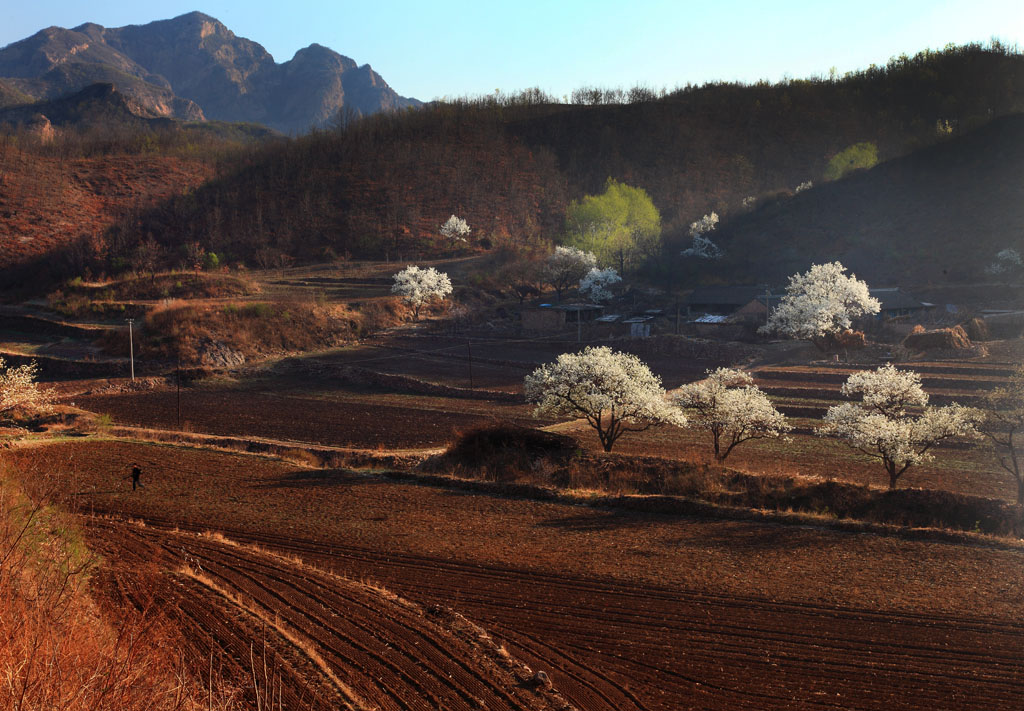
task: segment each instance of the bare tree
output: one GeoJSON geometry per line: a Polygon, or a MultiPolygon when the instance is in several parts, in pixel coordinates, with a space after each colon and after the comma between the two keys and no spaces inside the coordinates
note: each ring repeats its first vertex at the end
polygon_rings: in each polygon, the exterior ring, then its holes
{"type": "Polygon", "coordinates": [[[1015,481],[1017,488],[1017,504],[1024,505],[1024,473],[1021,468],[1024,463],[1024,452],[1021,448],[1024,444],[1024,365],[1016,370],[1007,386],[994,389],[985,395],[979,413],[978,429],[995,446],[997,459],[1000,465],[1015,481]]]}

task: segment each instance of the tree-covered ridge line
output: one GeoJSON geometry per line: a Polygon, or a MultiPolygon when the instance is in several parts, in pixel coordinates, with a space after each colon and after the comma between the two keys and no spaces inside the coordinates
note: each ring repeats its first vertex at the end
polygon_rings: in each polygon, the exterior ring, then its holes
{"type": "MultiPolygon", "coordinates": [[[[1024,58],[1016,48],[974,45],[918,54],[846,76],[750,85],[711,84],[670,93],[635,92],[631,104],[557,104],[538,91],[434,103],[420,109],[336,122],[336,128],[247,150],[219,162],[219,178],[143,213],[127,235],[115,226],[101,240],[121,245],[150,234],[172,255],[181,243],[198,242],[230,263],[277,264],[294,260],[311,262],[341,256],[412,259],[448,252],[454,247],[436,229],[453,211],[475,227],[466,249],[504,244],[515,248],[564,236],[566,211],[572,201],[601,193],[609,179],[646,193],[661,216],[662,252],[651,263],[656,270],[706,273],[706,264],[682,264],[676,257],[693,243],[689,226],[709,213],[722,216],[722,233],[735,218],[772,209],[800,190],[802,198],[820,191],[831,163],[853,148],[848,165],[856,170],[875,154],[880,162],[952,139],[1003,114],[1024,110],[1024,58]]],[[[109,250],[103,258],[80,251],[64,269],[72,276],[88,265],[94,273],[111,269],[109,250]]],[[[714,241],[727,252],[712,278],[730,280],[737,269],[726,242],[714,241]]],[[[799,265],[787,263],[777,270],[779,279],[799,265]]],[[[923,232],[906,236],[915,244],[925,238],[923,232]]]]}

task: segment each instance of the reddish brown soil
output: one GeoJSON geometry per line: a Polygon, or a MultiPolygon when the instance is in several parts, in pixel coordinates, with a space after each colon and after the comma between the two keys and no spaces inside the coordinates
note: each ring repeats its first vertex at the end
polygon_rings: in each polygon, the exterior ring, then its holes
{"type": "Polygon", "coordinates": [[[213,166],[207,162],[155,155],[121,156],[87,159],[61,160],[53,157],[24,155],[11,151],[0,158],[0,231],[5,237],[0,246],[0,269],[42,255],[78,236],[101,234],[130,208],[145,208],[171,196],[196,187],[213,175],[213,166]]]}
{"type": "MultiPolygon", "coordinates": [[[[293,554],[356,579],[374,579],[415,602],[448,605],[485,627],[534,668],[549,670],[557,688],[580,709],[1018,709],[1024,690],[1024,628],[1018,615],[1024,600],[1024,551],[1015,546],[966,546],[801,527],[637,514],[476,495],[337,472],[307,470],[268,460],[163,446],[81,441],[16,452],[11,460],[36,482],[57,481],[82,509],[118,513],[192,530],[215,529],[293,554]],[[119,478],[133,459],[144,465],[147,488],[133,494],[119,478]]],[[[316,606],[275,582],[268,591],[283,608],[316,606]]],[[[217,574],[232,581],[244,573],[226,565],[217,574]]]]}
{"type": "Polygon", "coordinates": [[[138,588],[138,569],[151,567],[174,572],[186,566],[204,579],[200,583],[186,574],[175,575],[171,583],[159,586],[159,605],[176,619],[197,660],[208,659],[210,654],[225,661],[232,677],[243,680],[251,661],[248,644],[262,636],[255,657],[261,661],[264,642],[271,650],[270,666],[276,671],[280,695],[290,708],[315,709],[361,708],[404,709],[484,708],[489,709],[555,709],[565,705],[555,692],[532,685],[526,669],[498,651],[496,645],[462,619],[441,608],[425,610],[382,591],[258,551],[190,535],[170,533],[91,518],[88,529],[90,545],[117,564],[107,567],[121,599],[142,607],[151,599],[152,591],[138,588]],[[284,631],[317,652],[315,658],[280,637],[284,631]],[[334,679],[324,672],[321,659],[334,679]]]}
{"type": "MultiPolygon", "coordinates": [[[[452,440],[455,432],[492,421],[494,417],[507,416],[513,419],[529,420],[529,408],[496,404],[480,407],[480,415],[431,409],[420,409],[407,405],[374,404],[375,397],[371,394],[357,401],[328,399],[224,389],[185,389],[181,396],[181,427],[192,431],[222,435],[242,435],[365,448],[386,447],[390,449],[438,446],[452,440]]],[[[173,391],[149,391],[140,393],[91,395],[75,397],[76,405],[100,413],[110,414],[117,423],[156,428],[177,428],[177,394],[173,391]]]]}

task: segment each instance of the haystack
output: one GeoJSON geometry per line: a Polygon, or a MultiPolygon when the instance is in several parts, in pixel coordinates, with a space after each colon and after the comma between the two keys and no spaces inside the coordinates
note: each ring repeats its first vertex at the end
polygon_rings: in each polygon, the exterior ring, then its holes
{"type": "Polygon", "coordinates": [[[982,318],[975,317],[961,324],[969,338],[973,341],[986,341],[990,340],[990,333],[986,322],[982,318]]]}
{"type": "Polygon", "coordinates": [[[938,329],[929,331],[918,325],[904,340],[902,345],[911,350],[920,351],[943,350],[961,350],[970,349],[973,345],[965,330],[960,325],[950,328],[938,329]]]}

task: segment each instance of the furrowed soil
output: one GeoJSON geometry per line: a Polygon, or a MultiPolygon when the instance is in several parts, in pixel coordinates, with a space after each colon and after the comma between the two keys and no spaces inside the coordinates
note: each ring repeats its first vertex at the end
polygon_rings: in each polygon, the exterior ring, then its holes
{"type": "MultiPolygon", "coordinates": [[[[375,581],[428,611],[436,604],[454,609],[485,629],[515,657],[550,673],[555,689],[579,709],[1019,709],[1024,693],[1024,549],[1013,543],[954,544],[796,526],[638,514],[475,494],[347,472],[305,469],[267,459],[161,445],[111,441],[79,441],[15,450],[8,457],[37,484],[57,484],[80,511],[141,519],[145,530],[95,519],[90,534],[110,560],[122,555],[124,564],[187,553],[213,578],[267,615],[278,614],[308,638],[334,675],[383,708],[438,708],[444,674],[461,667],[451,708],[471,708],[483,685],[497,702],[489,708],[511,708],[510,696],[523,681],[482,670],[488,651],[454,640],[450,615],[421,632],[419,650],[403,647],[394,666],[368,672],[390,654],[368,641],[346,648],[340,639],[352,625],[383,641],[411,618],[378,619],[389,608],[366,592],[324,580],[326,575],[213,543],[180,542],[170,531],[216,530],[355,580],[375,581]],[[133,460],[143,467],[145,488],[133,493],[125,477],[133,460]]],[[[219,628],[212,601],[191,607],[216,646],[228,647],[241,634],[219,628]]],[[[328,693],[330,677],[322,672],[316,688],[328,693]]]]}
{"type": "MultiPolygon", "coordinates": [[[[177,622],[194,660],[217,658],[220,677],[237,680],[244,689],[247,668],[255,661],[273,670],[269,677],[257,679],[276,688],[276,703],[294,709],[415,709],[474,708],[527,710],[564,708],[565,703],[556,692],[531,684],[531,673],[500,650],[483,631],[450,611],[436,606],[426,610],[385,590],[342,578],[283,557],[217,537],[173,533],[109,520],[91,519],[87,530],[91,547],[117,563],[106,567],[107,588],[112,602],[143,607],[155,601],[177,622]],[[142,586],[136,570],[149,567],[176,572],[150,577],[142,586]],[[254,654],[251,644],[254,639],[262,641],[254,654]]],[[[250,692],[249,702],[260,708],[255,693],[250,692]]]]}

